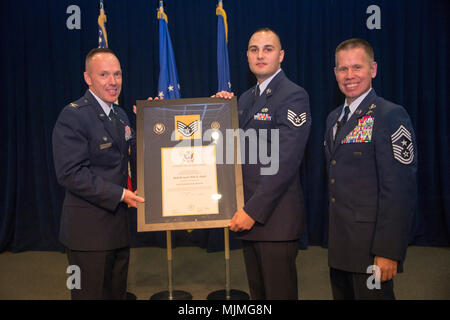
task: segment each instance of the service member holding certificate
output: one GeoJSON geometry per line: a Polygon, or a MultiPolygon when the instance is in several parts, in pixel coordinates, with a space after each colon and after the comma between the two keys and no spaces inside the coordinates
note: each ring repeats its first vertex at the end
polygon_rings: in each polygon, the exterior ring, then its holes
{"type": "MultiPolygon", "coordinates": [[[[299,244],[298,240],[305,229],[305,212],[303,196],[299,176],[299,169],[304,153],[311,125],[308,94],[305,90],[289,80],[281,69],[284,54],[279,37],[272,29],[264,28],[256,31],[249,40],[247,55],[250,69],[256,77],[257,84],[241,95],[238,103],[240,128],[247,132],[255,131],[259,148],[264,143],[268,149],[276,152],[270,156],[279,163],[268,164],[261,160],[258,151],[258,160],[256,164],[249,163],[249,156],[257,150],[246,140],[244,151],[246,158],[242,168],[243,174],[245,205],[236,212],[231,222],[230,229],[239,233],[239,237],[243,240],[243,250],[250,291],[252,299],[298,299],[296,260],[299,244]],[[264,171],[271,164],[277,171],[267,175],[264,171]]],[[[218,92],[215,97],[230,98],[234,94],[226,92],[218,92]]]]}
{"type": "Polygon", "coordinates": [[[72,299],[126,299],[126,294],[130,247],[127,214],[127,206],[137,207],[137,202],[145,201],[135,193],[127,189],[127,177],[129,157],[129,148],[134,149],[135,138],[131,130],[128,118],[124,110],[114,103],[121,92],[122,74],[120,63],[114,52],[106,48],[97,48],[90,51],[86,57],[84,79],[89,88],[81,98],[68,105],[61,111],[53,131],[53,153],[57,180],[66,190],[62,212],[59,239],[66,248],[69,264],[80,267],[81,287],[72,289],[71,294],[72,299]]]}

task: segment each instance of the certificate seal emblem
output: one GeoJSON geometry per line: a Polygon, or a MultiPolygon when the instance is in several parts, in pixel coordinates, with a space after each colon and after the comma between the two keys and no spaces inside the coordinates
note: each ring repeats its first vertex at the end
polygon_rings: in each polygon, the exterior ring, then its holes
{"type": "Polygon", "coordinates": [[[214,129],[218,130],[219,128],[220,130],[220,123],[216,121],[213,121],[211,124],[211,128],[214,129]]]}
{"type": "Polygon", "coordinates": [[[194,159],[194,152],[191,150],[186,150],[183,155],[183,162],[188,163],[193,163],[194,159]]]}
{"type": "Polygon", "coordinates": [[[165,125],[162,123],[156,123],[153,128],[153,130],[155,133],[160,135],[161,134],[165,132],[165,125]]]}

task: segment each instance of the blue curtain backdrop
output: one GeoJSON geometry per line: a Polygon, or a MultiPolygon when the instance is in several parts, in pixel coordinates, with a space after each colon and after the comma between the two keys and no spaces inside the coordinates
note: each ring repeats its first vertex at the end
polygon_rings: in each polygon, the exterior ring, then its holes
{"type": "MultiPolygon", "coordinates": [[[[228,15],[230,73],[234,92],[239,95],[256,82],[246,62],[246,49],[250,34],[259,27],[268,26],[279,32],[286,55],[282,67],[290,79],[304,87],[310,96],[313,125],[303,165],[301,169],[308,211],[308,233],[303,240],[305,245],[327,245],[327,196],[323,149],[323,137],[327,113],[343,101],[333,74],[335,46],[347,38],[358,37],[366,39],[373,45],[379,73],[373,84],[378,94],[405,107],[411,116],[418,140],[419,173],[419,200],[411,244],[424,245],[450,245],[450,209],[449,138],[450,130],[449,67],[450,61],[449,32],[450,2],[434,0],[301,0],[297,1],[253,0],[224,0],[224,6],[228,15]],[[381,29],[368,30],[365,22],[372,15],[365,12],[370,5],[378,5],[381,10],[381,29]]],[[[0,98],[2,102],[3,128],[0,132],[1,149],[0,178],[2,185],[0,196],[0,251],[45,250],[62,250],[57,240],[60,214],[64,191],[56,182],[52,156],[51,134],[58,115],[64,106],[82,95],[86,88],[82,75],[85,55],[90,49],[98,46],[98,26],[99,2],[94,0],[4,0],[0,2],[1,68],[0,98]],[[65,23],[72,13],[65,13],[69,5],[76,5],[81,9],[80,29],[69,30],[65,23]]],[[[128,113],[131,122],[135,124],[132,107],[136,100],[156,96],[159,74],[157,0],[105,0],[109,48],[116,52],[121,62],[124,75],[123,90],[118,102],[128,113]]],[[[185,98],[210,96],[217,90],[217,21],[215,0],[166,0],[163,4],[168,15],[181,89],[185,98]]],[[[173,245],[196,245],[213,250],[223,246],[222,232],[197,231],[178,233],[173,245]]],[[[165,245],[158,233],[136,233],[136,211],[130,212],[133,246],[165,245]]]]}

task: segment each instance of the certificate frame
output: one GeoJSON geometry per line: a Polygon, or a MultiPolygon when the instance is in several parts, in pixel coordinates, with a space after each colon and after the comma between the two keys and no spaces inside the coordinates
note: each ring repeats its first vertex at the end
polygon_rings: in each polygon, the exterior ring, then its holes
{"type": "Polygon", "coordinates": [[[137,131],[137,188],[139,195],[145,198],[145,203],[137,203],[137,232],[217,228],[228,227],[232,217],[237,210],[244,206],[240,147],[237,101],[235,96],[232,99],[212,98],[202,98],[159,100],[138,100],[136,117],[137,131]],[[212,171],[211,164],[207,165],[203,162],[196,163],[190,156],[185,157],[188,161],[182,165],[168,165],[168,157],[164,160],[163,151],[193,150],[208,151],[210,146],[214,146],[214,155],[215,176],[207,174],[212,171]],[[199,209],[198,214],[195,208],[182,213],[172,214],[180,209],[172,209],[167,215],[167,207],[183,207],[184,202],[192,207],[193,192],[203,199],[207,199],[213,187],[209,187],[213,176],[217,181],[217,209],[207,214],[199,209]],[[201,177],[184,188],[176,186],[168,191],[162,185],[171,179],[185,179],[187,171],[201,177]],[[180,203],[170,206],[163,199],[163,195],[168,199],[180,199],[180,203]],[[166,167],[176,168],[163,175],[163,160],[166,167]],[[204,194],[201,187],[196,188],[195,184],[202,184],[204,180],[210,181],[203,186],[204,194]],[[196,166],[193,171],[189,169],[189,159],[196,166]],[[232,161],[227,153],[226,148],[232,148],[232,161]],[[235,133],[231,136],[230,129],[235,133]]]}

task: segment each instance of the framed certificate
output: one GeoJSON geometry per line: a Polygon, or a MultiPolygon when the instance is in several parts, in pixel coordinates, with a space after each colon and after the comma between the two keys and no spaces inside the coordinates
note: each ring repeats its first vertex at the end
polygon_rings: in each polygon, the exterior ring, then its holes
{"type": "Polygon", "coordinates": [[[243,194],[238,125],[237,102],[235,97],[230,100],[214,98],[180,99],[152,101],[144,100],[137,101],[137,183],[139,194],[147,201],[138,204],[138,232],[210,228],[219,228],[228,226],[234,213],[243,206],[243,194]]]}

